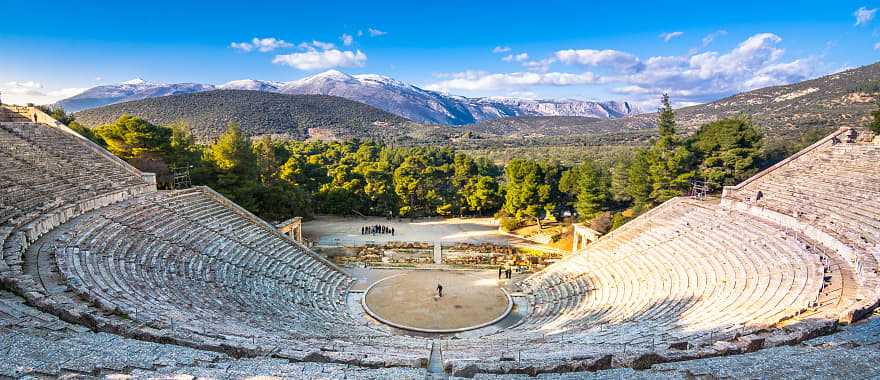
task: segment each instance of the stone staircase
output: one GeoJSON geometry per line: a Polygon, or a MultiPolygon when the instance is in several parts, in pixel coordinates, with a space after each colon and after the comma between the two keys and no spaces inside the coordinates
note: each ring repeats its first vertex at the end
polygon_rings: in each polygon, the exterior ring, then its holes
{"type": "Polygon", "coordinates": [[[426,380],[445,380],[449,378],[443,367],[442,342],[436,339],[432,341],[430,354],[426,371],[426,380]]]}

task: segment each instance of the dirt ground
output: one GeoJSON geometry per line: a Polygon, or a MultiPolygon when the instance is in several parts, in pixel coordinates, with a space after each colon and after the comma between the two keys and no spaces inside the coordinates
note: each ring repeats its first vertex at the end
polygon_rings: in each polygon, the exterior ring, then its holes
{"type": "Polygon", "coordinates": [[[507,310],[509,300],[498,286],[497,271],[478,271],[413,270],[389,277],[373,286],[365,296],[367,304],[371,311],[383,318],[397,324],[422,329],[446,330],[473,327],[489,322],[504,315],[507,310]],[[443,297],[438,297],[437,284],[443,285],[443,297]]]}

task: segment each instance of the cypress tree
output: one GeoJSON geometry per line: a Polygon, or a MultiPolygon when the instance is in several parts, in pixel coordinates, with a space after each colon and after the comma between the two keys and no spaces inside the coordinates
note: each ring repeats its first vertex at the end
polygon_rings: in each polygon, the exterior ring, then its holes
{"type": "Polygon", "coordinates": [[[659,133],[661,138],[674,136],[676,132],[675,127],[674,113],[670,103],[668,94],[664,93],[661,99],[661,107],[659,111],[658,125],[659,133]]]}

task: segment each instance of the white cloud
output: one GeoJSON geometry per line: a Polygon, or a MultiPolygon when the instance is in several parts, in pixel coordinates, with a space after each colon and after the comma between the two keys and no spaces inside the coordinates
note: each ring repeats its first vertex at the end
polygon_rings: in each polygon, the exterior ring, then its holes
{"type": "Polygon", "coordinates": [[[363,36],[363,32],[362,30],[358,30],[356,34],[358,37],[362,37],[363,36]]]}
{"type": "Polygon", "coordinates": [[[253,50],[253,45],[247,42],[233,42],[229,44],[230,48],[244,52],[249,52],[253,50]]]}
{"type": "Polygon", "coordinates": [[[778,63],[766,66],[757,71],[753,77],[745,81],[742,86],[745,89],[752,89],[770,86],[787,84],[798,81],[809,76],[812,72],[811,62],[807,59],[800,59],[790,62],[778,63]]]}
{"type": "Polygon", "coordinates": [[[661,33],[658,37],[664,41],[664,42],[668,42],[673,39],[682,36],[684,33],[680,31],[676,31],[674,32],[667,32],[661,33]]]}
{"type": "Polygon", "coordinates": [[[523,66],[527,68],[527,70],[532,71],[543,72],[547,72],[552,64],[556,62],[556,59],[551,57],[546,59],[527,61],[522,63],[523,66]]]}
{"type": "Polygon", "coordinates": [[[502,73],[491,73],[480,71],[465,71],[467,72],[454,73],[442,75],[451,79],[427,85],[426,89],[440,91],[454,90],[479,91],[505,89],[536,85],[565,86],[596,83],[597,78],[591,71],[577,74],[573,73],[554,72],[546,73],[524,72],[502,73]]]}
{"type": "Polygon", "coordinates": [[[872,21],[875,17],[875,15],[878,9],[869,9],[863,6],[856,10],[853,14],[856,20],[855,24],[856,26],[865,25],[872,21]]]}
{"type": "Polygon", "coordinates": [[[725,30],[719,30],[708,34],[702,39],[702,43],[703,47],[706,47],[712,43],[716,39],[719,37],[727,35],[729,33],[725,30]]]}
{"type": "Polygon", "coordinates": [[[335,45],[332,43],[313,40],[312,45],[322,50],[330,50],[335,48],[335,45]]]}
{"type": "Polygon", "coordinates": [[[633,95],[642,95],[649,94],[653,96],[666,92],[682,101],[705,101],[716,97],[773,85],[785,84],[800,81],[813,75],[816,64],[813,58],[799,59],[788,62],[781,61],[785,50],[778,46],[782,39],[777,35],[770,33],[762,33],[751,36],[727,53],[709,52],[680,56],[668,56],[652,57],[645,61],[643,69],[637,73],[604,79],[625,84],[611,90],[615,93],[633,95]]]}
{"type": "Polygon", "coordinates": [[[343,43],[344,46],[350,46],[353,42],[353,37],[350,35],[346,33],[343,33],[340,37],[340,39],[343,43]]]}
{"type": "Polygon", "coordinates": [[[58,90],[48,91],[47,96],[51,99],[56,99],[58,100],[70,97],[81,93],[87,90],[89,88],[63,88],[58,90]]]}
{"type": "Polygon", "coordinates": [[[880,50],[880,42],[874,44],[874,49],[876,50],[880,50]]]}
{"type": "Polygon", "coordinates": [[[372,28],[368,28],[368,32],[371,37],[376,37],[384,35],[388,34],[387,33],[387,32],[380,30],[372,28]]]}
{"type": "Polygon", "coordinates": [[[631,54],[616,50],[572,49],[557,51],[553,56],[561,62],[567,64],[573,64],[589,66],[610,66],[619,69],[628,70],[636,68],[640,63],[639,59],[635,56],[631,54]]]}
{"type": "Polygon", "coordinates": [[[230,48],[244,52],[249,52],[256,49],[261,52],[269,52],[278,49],[293,47],[293,44],[283,40],[272,37],[266,38],[259,38],[255,37],[249,42],[234,42],[230,43],[230,48]]]}
{"type": "MultiPolygon", "coordinates": [[[[703,102],[762,87],[797,82],[816,75],[820,65],[817,57],[783,60],[785,52],[781,45],[783,39],[772,33],[758,33],[742,41],[734,48],[728,51],[691,52],[681,55],[648,57],[643,59],[631,53],[614,50],[571,49],[558,51],[549,57],[538,60],[524,60],[520,62],[529,72],[494,73],[482,71],[470,71],[437,75],[437,83],[428,84],[427,88],[441,91],[456,90],[479,92],[503,90],[533,91],[532,86],[560,86],[609,85],[608,92],[625,95],[634,101],[655,102],[658,95],[667,91],[678,105],[703,102]],[[570,72],[563,70],[551,70],[551,66],[557,63],[586,67],[602,67],[604,71],[570,72]]],[[[501,59],[514,61],[517,55],[509,54],[501,59]]]]}
{"type": "Polygon", "coordinates": [[[65,88],[49,91],[45,91],[43,85],[35,81],[10,81],[12,82],[0,83],[0,92],[2,92],[2,100],[4,103],[24,105],[28,103],[41,104],[49,104],[80,93],[86,90],[86,88],[65,88]]]}
{"type": "Polygon", "coordinates": [[[5,84],[16,91],[32,91],[42,89],[43,85],[37,82],[33,81],[12,81],[5,84]]]}
{"type": "Polygon", "coordinates": [[[355,51],[342,51],[335,49],[321,51],[311,50],[306,52],[281,55],[276,55],[272,62],[275,64],[287,65],[302,70],[311,70],[326,69],[338,67],[363,67],[367,59],[367,55],[359,50],[355,51]]]}
{"type": "Polygon", "coordinates": [[[521,62],[525,61],[529,59],[529,55],[526,53],[522,53],[514,55],[512,54],[502,57],[502,61],[509,62],[521,62]]]}
{"type": "Polygon", "coordinates": [[[506,46],[496,46],[492,51],[493,54],[504,53],[510,52],[511,50],[511,48],[506,46]]]}

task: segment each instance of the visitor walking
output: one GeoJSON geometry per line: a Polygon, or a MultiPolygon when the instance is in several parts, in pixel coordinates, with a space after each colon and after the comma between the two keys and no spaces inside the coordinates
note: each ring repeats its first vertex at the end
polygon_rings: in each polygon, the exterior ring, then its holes
{"type": "Polygon", "coordinates": [[[437,285],[438,296],[442,298],[443,288],[444,287],[440,284],[437,285]]]}
{"type": "Polygon", "coordinates": [[[498,272],[498,278],[501,279],[502,277],[502,272],[503,268],[500,266],[499,265],[498,272]]]}

